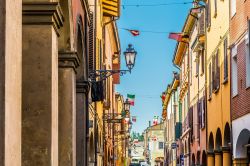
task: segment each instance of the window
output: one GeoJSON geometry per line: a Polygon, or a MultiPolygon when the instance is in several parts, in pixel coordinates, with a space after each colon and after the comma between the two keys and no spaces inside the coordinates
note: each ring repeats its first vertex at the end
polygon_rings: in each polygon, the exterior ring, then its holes
{"type": "Polygon", "coordinates": [[[231,0],[231,17],[233,17],[236,13],[236,0],[231,0]]]}
{"type": "Polygon", "coordinates": [[[201,74],[203,74],[205,69],[205,63],[204,65],[205,61],[205,55],[204,48],[201,52],[201,57],[200,55],[201,59],[201,74]]]}
{"type": "Polygon", "coordinates": [[[215,93],[219,90],[220,84],[220,73],[219,58],[219,49],[213,57],[212,66],[213,64],[212,69],[213,67],[212,71],[212,75],[213,79],[212,82],[213,86],[213,90],[215,93]]]}
{"type": "Polygon", "coordinates": [[[234,46],[231,51],[232,57],[232,92],[233,96],[236,96],[238,92],[238,77],[237,62],[237,46],[234,46]]]}
{"type": "Polygon", "coordinates": [[[196,61],[195,59],[196,63],[196,72],[195,76],[197,77],[199,73],[199,53],[197,53],[198,55],[196,57],[196,61]]]}
{"type": "Polygon", "coordinates": [[[210,61],[209,68],[209,98],[213,97],[212,96],[212,66],[210,61]]]}
{"type": "Polygon", "coordinates": [[[186,66],[190,68],[188,68],[190,80],[190,85],[192,85],[192,71],[193,73],[192,68],[192,58],[193,60],[192,55],[193,57],[192,53],[191,51],[189,57],[190,55],[190,62],[189,66],[186,66]]]}
{"type": "Polygon", "coordinates": [[[248,35],[246,37],[246,87],[250,87],[250,48],[249,44],[250,36],[249,38],[250,32],[250,21],[248,21],[248,35]]]}
{"type": "Polygon", "coordinates": [[[218,16],[217,15],[217,0],[214,0],[214,17],[218,16]]]}
{"type": "Polygon", "coordinates": [[[206,19],[207,27],[210,27],[211,25],[211,7],[210,0],[208,0],[206,6],[206,19]]]}
{"type": "Polygon", "coordinates": [[[205,111],[206,105],[205,107],[206,102],[204,98],[202,100],[201,116],[201,128],[204,128],[205,126],[205,111]]]}
{"type": "Polygon", "coordinates": [[[159,149],[164,149],[164,143],[163,142],[159,142],[159,149]]]}
{"type": "Polygon", "coordinates": [[[228,79],[228,58],[227,51],[228,43],[226,38],[224,41],[224,81],[225,83],[228,79]]]}

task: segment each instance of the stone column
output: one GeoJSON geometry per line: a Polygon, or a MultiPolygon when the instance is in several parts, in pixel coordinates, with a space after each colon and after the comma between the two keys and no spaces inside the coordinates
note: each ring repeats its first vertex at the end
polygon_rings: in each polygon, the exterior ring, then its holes
{"type": "Polygon", "coordinates": [[[76,69],[79,65],[79,60],[76,52],[60,52],[59,55],[59,111],[59,166],[76,166],[76,92],[76,88],[75,83],[76,79],[75,72],[76,74],[76,69]]]}
{"type": "Polygon", "coordinates": [[[222,151],[218,150],[216,150],[214,151],[215,157],[215,166],[222,166],[223,161],[222,156],[222,151]]]}
{"type": "Polygon", "coordinates": [[[58,35],[59,37],[58,28],[62,27],[63,18],[58,2],[39,2],[31,2],[23,3],[23,51],[22,94],[22,166],[58,166],[58,35]]]}
{"type": "Polygon", "coordinates": [[[214,153],[212,152],[207,152],[207,166],[215,166],[215,162],[214,153]]]}
{"type": "Polygon", "coordinates": [[[234,159],[233,160],[233,166],[248,166],[248,159],[244,158],[238,158],[240,159],[236,158],[234,159]]]}
{"type": "Polygon", "coordinates": [[[21,166],[21,93],[22,51],[22,0],[0,0],[0,166],[21,166]]]}
{"type": "Polygon", "coordinates": [[[88,166],[88,158],[89,148],[88,137],[89,139],[88,132],[88,88],[89,90],[88,82],[82,80],[78,80],[76,83],[76,158],[77,166],[79,165],[82,166],[88,166]]]}
{"type": "Polygon", "coordinates": [[[232,157],[231,152],[229,147],[222,147],[223,159],[223,166],[231,166],[231,159],[232,157]]]}

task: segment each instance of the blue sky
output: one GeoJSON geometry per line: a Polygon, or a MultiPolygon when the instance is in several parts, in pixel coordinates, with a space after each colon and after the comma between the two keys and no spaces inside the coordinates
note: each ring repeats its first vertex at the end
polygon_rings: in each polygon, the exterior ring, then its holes
{"type": "MultiPolygon", "coordinates": [[[[121,77],[121,83],[115,89],[126,97],[127,93],[136,95],[135,102],[135,106],[131,108],[131,116],[137,116],[137,122],[133,124],[132,131],[141,132],[148,126],[148,121],[152,121],[153,117],[157,114],[161,118],[162,106],[160,95],[166,88],[168,83],[172,82],[172,71],[177,69],[172,64],[172,59],[176,43],[175,41],[168,39],[168,33],[151,33],[141,32],[140,36],[134,37],[127,31],[120,28],[134,29],[144,31],[176,32],[181,31],[191,4],[186,5],[182,5],[177,5],[150,7],[128,7],[122,8],[121,16],[118,22],[119,33],[122,51],[126,50],[129,43],[133,44],[134,48],[138,51],[136,62],[131,74],[127,74],[121,77]]],[[[123,0],[121,4],[157,4],[179,2],[188,2],[188,0],[123,0]]],[[[126,69],[124,56],[122,52],[121,62],[122,60],[122,69],[126,69]]]]}

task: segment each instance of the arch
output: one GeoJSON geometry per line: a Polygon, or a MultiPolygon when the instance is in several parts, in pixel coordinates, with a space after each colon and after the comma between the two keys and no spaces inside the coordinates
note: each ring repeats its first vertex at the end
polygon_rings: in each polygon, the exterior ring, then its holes
{"type": "Polygon", "coordinates": [[[195,166],[195,154],[193,152],[192,157],[192,164],[190,165],[195,166]]]}
{"type": "Polygon", "coordinates": [[[224,141],[223,146],[228,147],[231,141],[231,133],[229,123],[226,123],[224,130],[224,141]]]}
{"type": "Polygon", "coordinates": [[[71,51],[73,46],[74,39],[72,39],[73,33],[73,28],[72,23],[73,25],[72,13],[71,6],[72,8],[71,1],[66,0],[64,1],[59,1],[61,9],[62,9],[63,15],[64,17],[64,21],[63,26],[59,29],[60,37],[58,39],[58,43],[59,51],[71,51]]]}
{"type": "Polygon", "coordinates": [[[248,155],[247,153],[247,149],[245,145],[249,143],[250,141],[250,131],[247,129],[243,129],[240,133],[237,140],[236,145],[236,156],[234,157],[239,158],[245,158],[249,157],[246,155],[248,155]]]}
{"type": "Polygon", "coordinates": [[[213,151],[214,149],[214,141],[213,134],[214,133],[210,132],[209,139],[208,149],[209,151],[213,151]]]}
{"type": "Polygon", "coordinates": [[[81,16],[78,16],[77,27],[77,32],[76,45],[78,57],[80,62],[79,63],[79,67],[75,70],[77,71],[76,78],[77,81],[87,81],[88,79],[88,70],[87,59],[88,61],[87,54],[87,44],[86,35],[83,26],[83,24],[81,16]]]}
{"type": "Polygon", "coordinates": [[[202,155],[202,159],[201,166],[206,166],[207,164],[207,158],[205,150],[203,150],[202,155]]]}
{"type": "Polygon", "coordinates": [[[200,165],[200,151],[198,151],[196,157],[196,165],[200,165]]]}
{"type": "Polygon", "coordinates": [[[222,136],[220,128],[218,128],[216,134],[216,138],[215,149],[217,150],[221,150],[222,142],[222,136]]]}

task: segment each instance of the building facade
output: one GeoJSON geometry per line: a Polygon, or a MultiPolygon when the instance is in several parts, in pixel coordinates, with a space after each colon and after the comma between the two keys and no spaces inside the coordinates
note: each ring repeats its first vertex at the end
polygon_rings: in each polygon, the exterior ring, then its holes
{"type": "MultiPolygon", "coordinates": [[[[190,27],[192,30],[189,37],[189,45],[190,67],[189,66],[190,73],[190,77],[189,81],[190,89],[189,88],[190,93],[190,97],[189,110],[192,111],[191,123],[192,126],[190,136],[191,146],[190,144],[191,165],[206,165],[206,98],[205,75],[205,18],[205,9],[201,8],[199,15],[194,13],[195,21],[192,27],[190,27]]],[[[199,7],[198,5],[193,8],[199,7]]]]}
{"type": "Polygon", "coordinates": [[[250,161],[250,151],[249,147],[250,141],[250,123],[249,125],[250,117],[250,106],[249,102],[250,94],[250,70],[249,37],[249,31],[250,23],[249,19],[250,15],[250,1],[240,1],[230,0],[230,33],[231,63],[231,107],[232,129],[232,136],[233,158],[233,165],[249,165],[250,161]]]}
{"type": "Polygon", "coordinates": [[[229,1],[208,0],[206,3],[207,7],[206,26],[206,59],[207,101],[207,151],[208,149],[207,158],[207,166],[213,165],[218,166],[222,165],[226,166],[231,164],[230,143],[231,145],[230,136],[231,129],[230,112],[230,91],[230,75],[229,71],[230,65],[230,59],[228,58],[229,52],[227,48],[230,41],[229,36],[229,1]]]}
{"type": "Polygon", "coordinates": [[[180,164],[181,143],[180,140],[181,132],[182,128],[181,123],[181,111],[179,105],[179,75],[175,71],[173,75],[173,80],[171,84],[168,85],[167,89],[164,94],[167,94],[165,95],[165,99],[163,102],[163,109],[162,116],[165,129],[165,134],[164,138],[165,140],[164,153],[165,159],[164,157],[164,162],[169,165],[175,165],[180,164]]]}
{"type": "Polygon", "coordinates": [[[164,158],[164,125],[163,123],[159,123],[159,124],[151,126],[151,124],[144,132],[144,150],[145,148],[144,154],[146,157],[147,162],[150,166],[151,165],[163,166],[164,158]]]}
{"type": "MultiPolygon", "coordinates": [[[[180,70],[180,88],[179,97],[181,114],[182,126],[181,144],[180,148],[183,149],[183,153],[181,152],[180,156],[181,160],[184,160],[184,165],[187,166],[191,164],[191,149],[190,145],[191,145],[192,138],[191,138],[193,130],[193,111],[190,107],[190,81],[191,77],[190,70],[190,59],[191,59],[189,47],[190,45],[189,41],[189,37],[177,42],[177,43],[174,55],[173,60],[174,65],[178,67],[180,70]]],[[[190,12],[187,16],[186,21],[183,27],[182,32],[186,34],[184,35],[191,36],[192,31],[194,23],[195,23],[196,19],[190,12]]]]}

